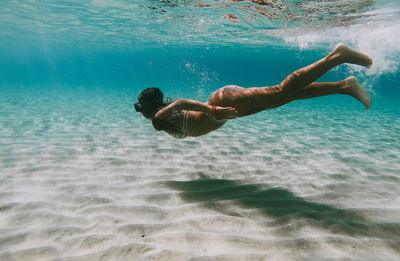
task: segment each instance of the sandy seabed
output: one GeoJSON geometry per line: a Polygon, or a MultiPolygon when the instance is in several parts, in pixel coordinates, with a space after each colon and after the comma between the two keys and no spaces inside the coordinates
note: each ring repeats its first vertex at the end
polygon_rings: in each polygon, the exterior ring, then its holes
{"type": "Polygon", "coordinates": [[[90,95],[84,98],[38,99],[2,97],[0,111],[0,260],[280,260],[400,260],[400,133],[399,110],[374,108],[369,113],[346,99],[341,106],[322,102],[301,102],[247,118],[233,120],[220,130],[204,137],[176,140],[153,130],[150,124],[127,108],[128,100],[118,100],[118,95],[90,95]]]}

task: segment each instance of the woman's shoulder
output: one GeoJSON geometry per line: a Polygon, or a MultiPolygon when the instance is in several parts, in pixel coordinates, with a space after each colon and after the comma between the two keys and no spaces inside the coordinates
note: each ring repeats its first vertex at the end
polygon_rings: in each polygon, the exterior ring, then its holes
{"type": "Polygon", "coordinates": [[[173,117],[179,116],[182,114],[183,116],[183,114],[179,108],[179,104],[180,100],[177,100],[172,102],[158,111],[155,115],[156,118],[163,119],[167,119],[173,117]]]}

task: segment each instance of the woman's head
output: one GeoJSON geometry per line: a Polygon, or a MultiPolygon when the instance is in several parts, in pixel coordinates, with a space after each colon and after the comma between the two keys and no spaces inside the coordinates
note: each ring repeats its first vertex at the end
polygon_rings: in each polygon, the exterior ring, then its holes
{"type": "Polygon", "coordinates": [[[164,106],[163,98],[163,94],[160,89],[153,87],[146,89],[139,94],[138,99],[139,103],[135,103],[135,108],[137,112],[142,112],[143,116],[149,119],[152,119],[159,109],[164,106]]]}

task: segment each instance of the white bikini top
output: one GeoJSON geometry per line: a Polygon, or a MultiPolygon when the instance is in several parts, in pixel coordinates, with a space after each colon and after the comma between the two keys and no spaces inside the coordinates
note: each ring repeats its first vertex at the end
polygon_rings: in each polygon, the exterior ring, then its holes
{"type": "Polygon", "coordinates": [[[188,130],[188,112],[190,111],[185,111],[184,114],[183,120],[182,133],[177,133],[173,135],[174,137],[178,139],[182,139],[187,137],[190,136],[188,130]]]}

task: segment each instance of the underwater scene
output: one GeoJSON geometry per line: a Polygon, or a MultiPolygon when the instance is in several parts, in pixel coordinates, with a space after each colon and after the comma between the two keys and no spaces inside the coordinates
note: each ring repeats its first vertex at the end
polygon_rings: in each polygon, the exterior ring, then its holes
{"type": "Polygon", "coordinates": [[[272,260],[276,261],[297,260],[373,260],[400,261],[400,2],[396,0],[132,0],[1,0],[0,8],[0,260],[272,260]],[[334,95],[295,101],[277,108],[230,120],[222,127],[206,135],[176,139],[163,131],[156,131],[151,122],[135,110],[134,105],[145,88],[156,87],[173,100],[183,98],[206,102],[211,93],[226,85],[238,85],[246,88],[277,85],[294,71],[325,57],[341,42],[370,56],[375,61],[370,69],[349,64],[339,65],[317,80],[323,82],[339,81],[354,75],[373,98],[370,111],[349,95],[334,95]]]}

